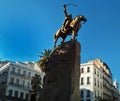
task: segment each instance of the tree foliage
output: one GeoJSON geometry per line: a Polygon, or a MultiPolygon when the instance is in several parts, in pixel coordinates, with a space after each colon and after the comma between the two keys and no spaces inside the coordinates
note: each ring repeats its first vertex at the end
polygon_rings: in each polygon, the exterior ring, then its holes
{"type": "Polygon", "coordinates": [[[42,80],[40,76],[41,75],[35,74],[32,78],[31,83],[32,86],[32,90],[36,93],[40,90],[41,90],[41,80],[42,80]]]}
{"type": "Polygon", "coordinates": [[[44,52],[40,52],[40,56],[39,54],[40,59],[37,63],[37,64],[40,68],[42,72],[45,72],[45,66],[49,60],[50,58],[51,53],[52,51],[50,49],[46,50],[45,48],[44,52]]]}

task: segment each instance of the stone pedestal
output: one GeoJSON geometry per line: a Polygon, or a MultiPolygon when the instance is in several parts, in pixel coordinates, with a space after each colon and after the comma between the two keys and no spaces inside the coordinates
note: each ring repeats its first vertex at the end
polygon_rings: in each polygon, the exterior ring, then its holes
{"type": "Polygon", "coordinates": [[[71,94],[70,101],[80,101],[80,94],[79,85],[80,81],[79,83],[80,77],[80,52],[81,48],[80,50],[80,45],[76,40],[74,43],[74,47],[73,52],[74,50],[73,57],[73,65],[71,65],[72,67],[71,66],[72,70],[71,75],[71,81],[72,79],[71,84],[71,94]]]}
{"type": "Polygon", "coordinates": [[[46,74],[44,78],[44,86],[41,92],[40,93],[39,101],[80,101],[79,81],[80,77],[80,45],[76,40],[72,40],[67,42],[66,42],[60,45],[55,48],[54,49],[50,58],[49,63],[48,61],[48,66],[46,68],[46,74]]]}

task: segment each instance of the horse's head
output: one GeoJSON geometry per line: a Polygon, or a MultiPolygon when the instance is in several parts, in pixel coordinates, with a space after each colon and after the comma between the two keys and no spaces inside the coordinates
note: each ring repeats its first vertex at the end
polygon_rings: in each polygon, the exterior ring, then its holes
{"type": "Polygon", "coordinates": [[[82,15],[80,15],[78,16],[81,21],[83,21],[83,23],[87,22],[87,18],[86,18],[82,15]]]}

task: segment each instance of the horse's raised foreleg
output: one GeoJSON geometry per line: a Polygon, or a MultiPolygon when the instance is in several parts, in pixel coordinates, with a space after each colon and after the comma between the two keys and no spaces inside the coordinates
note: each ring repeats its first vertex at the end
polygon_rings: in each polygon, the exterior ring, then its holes
{"type": "Polygon", "coordinates": [[[64,43],[65,39],[66,39],[67,35],[65,35],[61,37],[62,39],[61,43],[64,43]]]}
{"type": "Polygon", "coordinates": [[[61,33],[60,29],[55,33],[54,38],[54,47],[56,47],[56,43],[59,37],[60,37],[60,33],[61,33]]]}

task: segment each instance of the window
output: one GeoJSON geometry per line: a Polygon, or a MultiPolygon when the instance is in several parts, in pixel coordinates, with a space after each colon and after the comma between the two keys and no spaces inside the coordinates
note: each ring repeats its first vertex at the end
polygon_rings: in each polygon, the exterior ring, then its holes
{"type": "Polygon", "coordinates": [[[90,97],[90,90],[87,90],[87,97],[90,97]]]}
{"type": "Polygon", "coordinates": [[[18,70],[18,74],[20,74],[21,70],[19,68],[18,70]]]}
{"type": "Polygon", "coordinates": [[[19,85],[19,79],[16,79],[16,84],[19,85]]]}
{"type": "Polygon", "coordinates": [[[90,77],[87,77],[87,84],[90,84],[90,77]]]}
{"type": "Polygon", "coordinates": [[[81,68],[81,73],[84,73],[84,68],[81,68]]]}
{"type": "Polygon", "coordinates": [[[80,93],[82,99],[83,97],[84,99],[84,92],[85,91],[81,90],[81,95],[80,93]]]}
{"type": "Polygon", "coordinates": [[[10,82],[12,84],[14,84],[14,77],[11,77],[10,82]]]}
{"type": "Polygon", "coordinates": [[[87,67],[87,72],[90,72],[90,67],[87,67]]]}
{"type": "Polygon", "coordinates": [[[24,69],[23,74],[25,77],[26,75],[26,71],[24,69]]]}
{"type": "Polygon", "coordinates": [[[100,87],[102,90],[102,83],[100,81],[100,87]]]}
{"type": "Polygon", "coordinates": [[[97,73],[97,74],[99,78],[99,70],[97,73]]]}
{"type": "Polygon", "coordinates": [[[22,79],[22,85],[24,88],[25,83],[24,79],[23,81],[22,79]]]}
{"type": "Polygon", "coordinates": [[[99,87],[99,79],[98,81],[98,89],[99,87]]]}
{"type": "Polygon", "coordinates": [[[23,99],[24,93],[22,91],[20,94],[20,98],[23,99]]]}
{"type": "Polygon", "coordinates": [[[30,82],[28,82],[28,88],[30,88],[30,82]]]}
{"type": "Polygon", "coordinates": [[[29,72],[28,75],[29,78],[31,78],[31,72],[29,72]]]}
{"type": "Polygon", "coordinates": [[[11,90],[9,90],[9,96],[12,96],[13,91],[11,90]]]}
{"type": "Polygon", "coordinates": [[[12,67],[12,72],[15,73],[15,67],[12,67]]]}
{"type": "Polygon", "coordinates": [[[28,94],[26,93],[25,99],[28,100],[28,94]]]}
{"type": "Polygon", "coordinates": [[[96,98],[96,90],[94,93],[94,97],[96,98]]]}
{"type": "Polygon", "coordinates": [[[96,75],[96,69],[95,67],[94,72],[96,75]]]}
{"type": "Polygon", "coordinates": [[[18,91],[15,91],[15,92],[14,96],[17,97],[18,97],[18,91]]]}
{"type": "Polygon", "coordinates": [[[96,87],[96,78],[94,78],[94,84],[96,87]]]}
{"type": "Polygon", "coordinates": [[[84,83],[84,78],[81,78],[81,85],[85,84],[84,83]]]}

